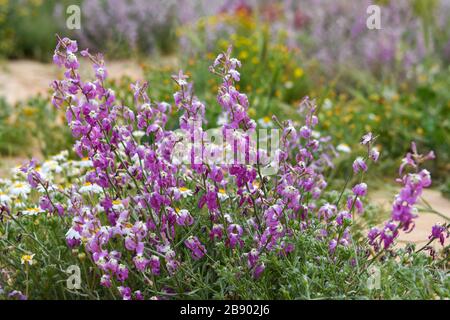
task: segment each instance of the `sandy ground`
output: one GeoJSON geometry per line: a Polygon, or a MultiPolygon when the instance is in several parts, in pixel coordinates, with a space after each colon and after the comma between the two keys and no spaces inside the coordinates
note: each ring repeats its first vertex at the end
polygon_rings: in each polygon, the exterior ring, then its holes
{"type": "MultiPolygon", "coordinates": [[[[432,226],[437,223],[446,223],[445,219],[437,214],[425,212],[419,212],[418,216],[415,220],[416,225],[414,230],[410,233],[400,232],[399,241],[400,244],[404,244],[410,242],[416,243],[418,247],[428,242],[428,237],[431,232],[432,226]]],[[[423,193],[422,198],[432,206],[434,210],[440,212],[450,220],[450,201],[442,196],[442,195],[438,190],[425,189],[423,193]]],[[[394,196],[398,190],[398,188],[392,186],[388,186],[382,190],[378,190],[369,195],[370,199],[376,204],[380,206],[387,211],[390,212],[394,196]]],[[[433,246],[437,248],[441,247],[436,240],[433,246]]],[[[425,204],[421,201],[418,207],[425,207],[425,204]]],[[[446,239],[445,245],[450,244],[450,239],[446,239]]]]}
{"type": "MultiPolygon", "coordinates": [[[[62,78],[62,72],[55,65],[26,60],[18,60],[0,63],[0,96],[5,97],[6,101],[12,104],[39,94],[44,94],[50,91],[49,87],[54,78],[62,78]]],[[[110,78],[115,79],[127,76],[134,80],[143,80],[144,76],[141,68],[137,62],[125,60],[123,61],[114,61],[107,63],[107,69],[110,78]]],[[[93,74],[88,64],[81,64],[81,74],[93,74]]]]}

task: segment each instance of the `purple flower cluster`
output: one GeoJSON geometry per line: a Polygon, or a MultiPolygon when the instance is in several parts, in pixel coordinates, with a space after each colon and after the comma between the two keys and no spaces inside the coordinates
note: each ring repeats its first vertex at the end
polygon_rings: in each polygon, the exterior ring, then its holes
{"type": "MultiPolygon", "coordinates": [[[[417,210],[415,206],[424,189],[431,185],[431,177],[429,172],[425,169],[420,169],[420,165],[427,160],[434,159],[434,154],[432,151],[426,155],[422,155],[418,153],[414,141],[411,147],[412,152],[407,153],[400,167],[399,174],[404,176],[396,180],[404,186],[395,197],[392,207],[391,218],[380,231],[376,226],[370,230],[368,236],[369,242],[377,252],[382,246],[385,250],[390,248],[399,234],[399,229],[410,233],[414,228],[414,220],[417,216],[417,210]],[[413,172],[404,173],[406,167],[411,167],[413,172]]],[[[437,238],[441,238],[439,233],[437,238]]]]}
{"type": "MultiPolygon", "coordinates": [[[[211,153],[207,144],[187,141],[182,152],[191,162],[182,162],[175,150],[180,142],[178,132],[166,129],[166,123],[173,106],[168,103],[151,101],[147,93],[148,85],[136,83],[131,86],[135,105],[127,106],[116,100],[114,91],[104,86],[107,72],[102,56],[90,54],[86,49],[80,54],[93,63],[96,80],[86,82],[80,78],[77,43],[66,38],[59,40],[54,56],[55,63],[65,69],[64,79],[53,82],[53,104],[59,108],[65,108],[67,121],[76,140],[74,150],[81,157],[87,157],[91,164],[86,173],[61,193],[40,175],[34,162],[23,168],[31,186],[45,190],[40,200],[41,209],[71,220],[71,226],[66,235],[67,245],[71,248],[85,249],[100,274],[99,284],[112,290],[124,299],[158,298],[144,287],[139,288],[130,278],[141,275],[147,280],[150,274],[158,287],[158,279],[165,279],[185,270],[187,260],[201,261],[206,259],[220,262],[224,251],[237,257],[240,270],[256,280],[264,275],[269,256],[286,257],[296,250],[296,237],[309,228],[328,246],[330,258],[335,259],[340,250],[346,250],[352,241],[350,231],[353,211],[363,211],[361,198],[367,195],[367,185],[361,181],[352,188],[353,195],[343,204],[327,202],[324,192],[327,187],[324,170],[332,165],[333,150],[327,137],[322,137],[314,130],[318,123],[314,101],[304,98],[298,110],[305,117],[302,125],[289,121],[282,122],[273,117],[281,133],[281,143],[275,151],[278,170],[273,176],[263,175],[259,162],[250,164],[249,158],[263,159],[265,151],[248,142],[257,124],[248,116],[249,98],[237,89],[241,62],[231,56],[231,48],[217,56],[210,69],[222,82],[218,90],[217,100],[228,120],[221,129],[224,134],[231,134],[235,139],[218,147],[220,152],[239,152],[245,156],[246,162],[208,163],[206,155],[211,153]]],[[[179,129],[193,137],[205,137],[205,106],[194,94],[192,84],[181,70],[173,79],[178,86],[173,105],[180,114],[179,129]]],[[[406,209],[399,208],[391,222],[380,232],[371,231],[369,237],[374,245],[378,238],[395,240],[399,227],[407,229],[411,223],[406,209]]],[[[431,181],[425,170],[404,178],[405,190],[400,196],[407,198],[409,207],[431,181]]],[[[376,162],[379,156],[371,157],[374,138],[369,134],[363,137],[362,144],[367,146],[367,157],[376,162]]],[[[358,158],[355,173],[363,174],[367,169],[366,158],[358,158]]],[[[158,292],[175,292],[177,288],[163,286],[158,292]]],[[[407,158],[418,162],[418,154],[407,158]]]]}

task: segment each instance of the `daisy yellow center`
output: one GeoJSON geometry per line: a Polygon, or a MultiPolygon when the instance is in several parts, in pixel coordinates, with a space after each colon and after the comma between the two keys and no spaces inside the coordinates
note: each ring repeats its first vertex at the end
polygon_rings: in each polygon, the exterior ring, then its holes
{"type": "Polygon", "coordinates": [[[185,187],[182,187],[178,189],[182,192],[184,192],[189,190],[189,189],[185,187]]]}
{"type": "Polygon", "coordinates": [[[271,119],[269,116],[265,116],[264,118],[263,116],[263,122],[266,123],[270,123],[271,119]]]}
{"type": "Polygon", "coordinates": [[[121,200],[115,200],[111,202],[113,203],[111,204],[116,205],[120,205],[121,204],[121,200]]]}
{"type": "Polygon", "coordinates": [[[227,192],[223,189],[219,189],[219,193],[224,194],[227,192]]]}
{"type": "Polygon", "coordinates": [[[89,182],[86,182],[85,181],[84,186],[90,186],[93,185],[89,182]]]}
{"type": "Polygon", "coordinates": [[[21,259],[23,259],[21,260],[28,263],[32,261],[33,257],[30,255],[23,255],[21,259]]]}

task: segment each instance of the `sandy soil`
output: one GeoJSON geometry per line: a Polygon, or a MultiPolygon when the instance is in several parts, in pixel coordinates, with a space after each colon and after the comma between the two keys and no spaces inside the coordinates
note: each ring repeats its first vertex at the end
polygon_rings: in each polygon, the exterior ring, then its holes
{"type": "MultiPolygon", "coordinates": [[[[0,96],[5,97],[6,101],[12,104],[39,94],[44,94],[50,91],[49,86],[54,79],[62,76],[62,72],[55,65],[26,60],[18,60],[0,63],[0,96]]],[[[123,76],[128,76],[134,80],[143,80],[144,76],[141,68],[137,62],[126,60],[121,61],[114,61],[107,63],[109,77],[113,79],[121,78],[123,76]]],[[[80,70],[81,74],[93,74],[88,64],[83,64],[80,70]]]]}
{"type": "MultiPolygon", "coordinates": [[[[437,223],[446,223],[445,219],[442,217],[433,213],[423,212],[419,212],[419,216],[415,220],[416,224],[415,229],[410,233],[401,232],[399,238],[400,245],[410,242],[416,243],[418,246],[423,245],[428,241],[428,237],[431,232],[432,226],[437,223]]],[[[438,190],[425,189],[423,193],[422,198],[430,204],[433,208],[435,210],[441,213],[449,219],[450,219],[450,201],[442,196],[442,195],[438,190]]],[[[376,204],[380,205],[384,209],[389,212],[390,211],[394,196],[399,189],[388,185],[387,187],[381,190],[378,190],[369,195],[371,200],[376,204]]],[[[436,240],[433,245],[438,248],[441,247],[436,240]]],[[[424,207],[425,205],[422,200],[418,207],[424,207]]],[[[450,244],[450,239],[446,239],[445,245],[450,244]]]]}

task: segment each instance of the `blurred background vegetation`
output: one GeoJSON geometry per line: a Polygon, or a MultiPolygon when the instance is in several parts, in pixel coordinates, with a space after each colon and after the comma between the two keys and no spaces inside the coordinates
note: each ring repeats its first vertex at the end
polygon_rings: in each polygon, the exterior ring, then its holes
{"type": "MultiPolygon", "coordinates": [[[[108,60],[135,60],[142,68],[144,79],[150,82],[150,97],[171,102],[174,88],[169,76],[182,68],[194,79],[196,94],[207,103],[207,114],[210,126],[215,126],[221,114],[214,94],[218,81],[207,70],[217,53],[233,44],[234,53],[243,63],[240,89],[248,94],[251,104],[250,114],[261,125],[270,126],[270,117],[274,114],[283,119],[299,119],[296,113],[298,102],[306,95],[317,100],[322,134],[331,136],[335,145],[348,152],[336,165],[348,169],[353,151],[363,133],[371,131],[377,134],[383,161],[378,170],[391,177],[400,158],[408,148],[411,140],[416,141],[422,150],[434,149],[438,156],[430,168],[445,194],[449,195],[450,125],[450,0],[412,0],[348,1],[344,0],[212,1],[79,0],[75,1],[33,0],[0,0],[0,70],[12,60],[30,59],[44,63],[50,62],[55,44],[55,33],[77,39],[82,47],[89,47],[91,52],[102,51],[108,60]],[[366,9],[369,4],[381,5],[381,30],[368,30],[366,26],[366,9]],[[68,30],[65,23],[68,4],[81,5],[81,30],[68,30]]],[[[44,93],[24,100],[11,102],[0,97],[0,155],[5,156],[46,156],[71,147],[72,141],[64,122],[64,111],[56,111],[49,103],[49,95],[44,93]]],[[[132,103],[128,86],[135,78],[110,79],[110,84],[124,103],[132,103]]],[[[170,124],[176,126],[176,119],[170,124]]]]}

